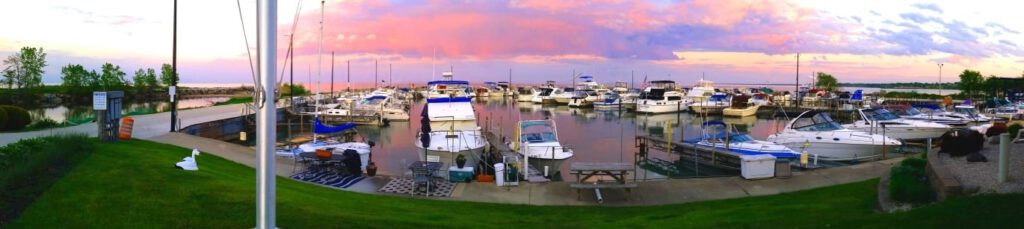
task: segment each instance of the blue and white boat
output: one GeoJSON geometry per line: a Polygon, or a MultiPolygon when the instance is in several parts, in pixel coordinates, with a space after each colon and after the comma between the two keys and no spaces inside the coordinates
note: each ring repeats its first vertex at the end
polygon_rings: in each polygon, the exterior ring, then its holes
{"type": "Polygon", "coordinates": [[[701,138],[687,141],[700,147],[715,148],[743,155],[771,155],[777,158],[799,158],[800,153],[793,150],[784,145],[766,141],[757,140],[747,134],[739,132],[734,129],[730,131],[725,123],[719,120],[708,121],[702,124],[702,134],[701,138]],[[718,126],[722,127],[720,131],[712,131],[718,126]]]}
{"type": "Polygon", "coordinates": [[[612,92],[607,92],[603,97],[602,101],[597,101],[593,103],[594,108],[600,110],[616,110],[622,108],[622,99],[618,93],[612,92]]]}
{"type": "Polygon", "coordinates": [[[432,156],[438,156],[441,162],[451,165],[455,164],[455,158],[459,155],[463,155],[467,160],[466,165],[475,166],[481,157],[483,149],[487,142],[478,126],[470,96],[465,89],[470,88],[469,81],[452,80],[452,72],[443,72],[444,80],[428,82],[428,98],[421,115],[421,128],[417,135],[416,147],[422,150],[419,153],[421,160],[426,160],[432,156]]]}

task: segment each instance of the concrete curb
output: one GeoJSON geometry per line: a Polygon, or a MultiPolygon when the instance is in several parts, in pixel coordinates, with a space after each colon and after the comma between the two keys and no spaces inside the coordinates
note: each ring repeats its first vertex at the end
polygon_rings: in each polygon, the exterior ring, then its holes
{"type": "Polygon", "coordinates": [[[884,171],[880,177],[880,178],[877,190],[877,204],[880,211],[886,213],[894,213],[897,209],[895,204],[892,200],[889,191],[891,172],[891,168],[884,171]]]}
{"type": "Polygon", "coordinates": [[[929,182],[932,188],[936,192],[937,202],[945,201],[947,199],[965,195],[962,184],[943,163],[939,155],[939,150],[937,149],[928,152],[926,171],[928,175],[929,182]]]}

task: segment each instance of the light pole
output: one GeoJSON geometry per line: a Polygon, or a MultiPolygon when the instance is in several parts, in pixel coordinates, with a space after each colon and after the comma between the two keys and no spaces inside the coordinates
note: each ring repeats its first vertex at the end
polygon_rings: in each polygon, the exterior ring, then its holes
{"type": "Polygon", "coordinates": [[[939,89],[938,93],[941,97],[943,95],[942,92],[943,87],[942,82],[942,67],[945,65],[942,63],[937,64],[937,65],[939,68],[939,89]]]}
{"type": "Polygon", "coordinates": [[[275,87],[275,78],[272,73],[276,72],[277,40],[277,0],[261,0],[257,3],[258,15],[258,36],[259,82],[258,87],[262,87],[262,93],[256,92],[257,98],[253,100],[256,105],[262,103],[262,106],[257,105],[258,112],[256,116],[257,120],[256,128],[257,136],[257,179],[256,202],[257,214],[256,228],[263,229],[271,229],[276,228],[276,187],[274,142],[276,138],[275,87]]]}

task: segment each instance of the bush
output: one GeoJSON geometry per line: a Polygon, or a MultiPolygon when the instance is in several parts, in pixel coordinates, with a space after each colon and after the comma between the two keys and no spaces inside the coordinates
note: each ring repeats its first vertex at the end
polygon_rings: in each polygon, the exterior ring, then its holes
{"type": "Polygon", "coordinates": [[[1014,123],[1008,127],[1008,131],[1010,134],[1011,139],[1017,138],[1017,135],[1020,129],[1022,129],[1023,126],[1022,125],[1018,123],[1014,123]]]}
{"type": "Polygon", "coordinates": [[[3,124],[2,130],[20,130],[24,128],[31,123],[31,117],[28,112],[28,111],[20,107],[5,105],[0,106],[0,108],[6,112],[7,116],[7,120],[3,124]]]}
{"type": "Polygon", "coordinates": [[[918,158],[909,158],[904,160],[898,165],[892,168],[891,173],[889,191],[891,196],[895,201],[907,203],[926,203],[934,200],[934,193],[931,189],[925,169],[926,164],[926,160],[918,158]]]}
{"type": "Polygon", "coordinates": [[[988,137],[997,136],[1008,131],[1006,125],[1002,123],[996,123],[986,130],[985,136],[988,137]]]}
{"type": "Polygon", "coordinates": [[[80,134],[61,135],[21,140],[0,148],[0,171],[0,227],[16,218],[20,212],[30,204],[75,165],[91,154],[92,146],[88,136],[80,134]]]}
{"type": "Polygon", "coordinates": [[[5,130],[5,128],[4,127],[7,122],[7,117],[8,117],[6,112],[4,109],[0,109],[0,130],[5,130]]]}

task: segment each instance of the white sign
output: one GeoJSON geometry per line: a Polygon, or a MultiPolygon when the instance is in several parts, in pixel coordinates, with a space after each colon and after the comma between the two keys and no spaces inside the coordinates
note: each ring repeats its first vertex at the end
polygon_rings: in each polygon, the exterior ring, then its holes
{"type": "Polygon", "coordinates": [[[168,90],[170,97],[170,102],[174,102],[174,98],[176,93],[176,86],[169,86],[169,92],[168,90]]]}
{"type": "Polygon", "coordinates": [[[93,95],[93,106],[94,110],[107,110],[107,93],[105,92],[94,92],[93,95]]]}

